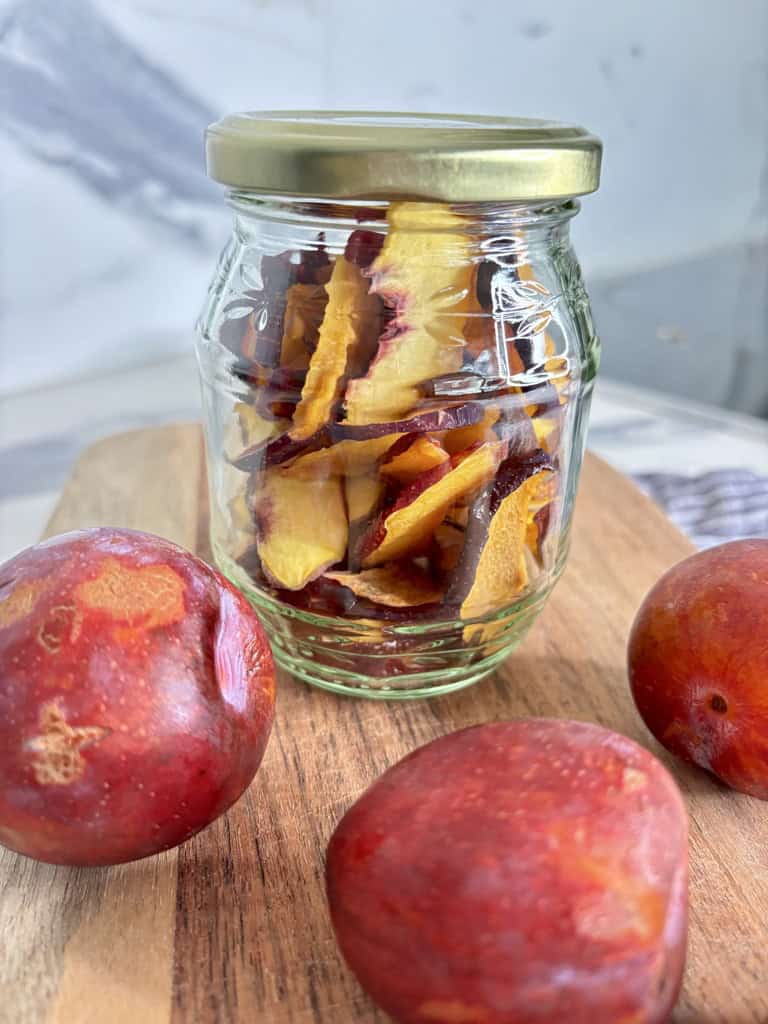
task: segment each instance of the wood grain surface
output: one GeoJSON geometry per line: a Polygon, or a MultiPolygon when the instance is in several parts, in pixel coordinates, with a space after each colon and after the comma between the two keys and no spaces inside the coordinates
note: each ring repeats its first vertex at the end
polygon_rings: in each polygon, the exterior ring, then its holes
{"type": "MultiPolygon", "coordinates": [[[[322,880],[324,847],[337,819],[375,776],[416,746],[461,726],[518,715],[549,715],[594,720],[632,736],[666,758],[643,728],[629,698],[624,663],[627,630],[642,596],[662,571],[692,548],[633,485],[594,457],[587,457],[578,501],[570,566],[522,649],[490,678],[463,692],[432,700],[391,704],[337,697],[281,677],[276,724],[262,768],[248,793],[225,817],[176,851],[120,868],[77,870],[44,866],[0,849],[0,1021],[4,1024],[315,1024],[384,1024],[386,1018],[372,1006],[338,957],[327,914],[322,880]]],[[[725,790],[704,774],[673,765],[691,813],[691,930],[685,988],[673,1020],[682,1024],[766,1024],[768,1020],[768,806],[725,790]]],[[[186,425],[131,433],[101,442],[84,453],[65,489],[46,533],[99,524],[143,528],[207,554],[203,456],[198,427],[186,425]]]]}

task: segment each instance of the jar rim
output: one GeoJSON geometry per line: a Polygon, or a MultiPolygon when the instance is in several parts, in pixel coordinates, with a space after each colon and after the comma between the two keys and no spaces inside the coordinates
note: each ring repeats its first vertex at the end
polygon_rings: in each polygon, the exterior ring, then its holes
{"type": "Polygon", "coordinates": [[[580,126],[547,120],[454,114],[423,114],[402,112],[285,110],[248,112],[230,115],[209,126],[206,133],[207,170],[211,178],[228,186],[266,194],[335,199],[403,199],[451,202],[496,201],[534,201],[574,197],[595,191],[599,184],[602,142],[580,126]]]}

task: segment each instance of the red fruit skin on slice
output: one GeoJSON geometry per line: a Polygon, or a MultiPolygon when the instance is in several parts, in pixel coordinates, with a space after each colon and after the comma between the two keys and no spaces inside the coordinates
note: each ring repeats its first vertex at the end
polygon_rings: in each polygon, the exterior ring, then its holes
{"type": "Polygon", "coordinates": [[[378,256],[384,243],[385,236],[381,233],[363,229],[357,229],[350,234],[345,248],[344,257],[364,271],[368,271],[378,256]]]}
{"type": "Polygon", "coordinates": [[[472,425],[481,421],[484,414],[484,406],[478,402],[469,402],[438,408],[427,408],[401,420],[364,424],[335,423],[330,426],[331,435],[334,440],[362,440],[377,436],[401,433],[428,433],[455,429],[472,425]]]}
{"type": "Polygon", "coordinates": [[[386,521],[388,517],[404,507],[412,503],[417,497],[444,477],[450,471],[450,462],[445,462],[423,474],[407,486],[398,491],[393,492],[391,499],[384,505],[364,538],[360,547],[360,560],[364,561],[367,556],[379,546],[386,532],[386,521]]]}

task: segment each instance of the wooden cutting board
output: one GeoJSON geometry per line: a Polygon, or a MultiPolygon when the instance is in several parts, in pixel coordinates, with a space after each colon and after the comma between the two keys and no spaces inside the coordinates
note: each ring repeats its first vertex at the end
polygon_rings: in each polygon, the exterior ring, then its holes
{"type": "MultiPolygon", "coordinates": [[[[572,555],[564,577],[527,641],[493,677],[457,694],[427,701],[388,703],[342,698],[281,678],[276,724],[261,771],[247,794],[223,819],[176,851],[118,868],[77,870],[45,866],[0,850],[0,1021],[4,1024],[205,1024],[372,1024],[385,1022],[339,959],[327,916],[323,886],[323,850],[336,821],[373,778],[415,746],[465,725],[518,715],[541,715],[591,719],[626,733],[660,753],[635,713],[628,693],[624,662],[628,626],[645,591],[668,566],[691,551],[690,545],[633,485],[595,457],[587,457],[577,506],[572,555]]],[[[673,1020],[695,1024],[764,1024],[768,1019],[768,805],[726,791],[705,775],[673,765],[691,812],[691,931],[685,989],[673,1020]]],[[[203,454],[198,427],[187,425],[135,432],[108,439],[87,450],[74,470],[46,533],[102,524],[146,529],[207,555],[203,454]]]]}

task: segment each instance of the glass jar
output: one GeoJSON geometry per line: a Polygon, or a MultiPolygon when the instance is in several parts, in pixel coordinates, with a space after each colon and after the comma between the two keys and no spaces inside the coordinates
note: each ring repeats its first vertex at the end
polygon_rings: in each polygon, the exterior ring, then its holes
{"type": "Polygon", "coordinates": [[[278,663],[307,682],[338,692],[391,699],[445,693],[481,679],[515,648],[533,622],[563,569],[599,347],[568,228],[580,195],[597,189],[601,146],[582,129],[544,122],[430,116],[278,113],[237,115],[210,127],[207,139],[209,174],[228,186],[235,230],[220,259],[198,326],[197,350],[203,386],[209,473],[212,547],[218,566],[250,599],[264,622],[278,663]]]}

